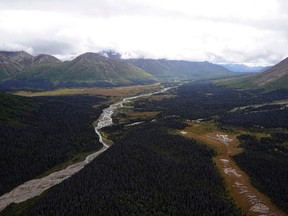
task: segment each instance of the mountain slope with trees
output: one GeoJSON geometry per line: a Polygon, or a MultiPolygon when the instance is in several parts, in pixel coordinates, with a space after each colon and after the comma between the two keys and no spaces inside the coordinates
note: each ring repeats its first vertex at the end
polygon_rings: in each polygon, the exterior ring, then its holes
{"type": "Polygon", "coordinates": [[[38,176],[55,166],[66,161],[75,159],[81,153],[85,153],[95,151],[103,145],[98,142],[98,138],[92,125],[102,112],[101,107],[94,108],[92,107],[105,99],[91,96],[83,96],[27,98],[0,93],[1,104],[0,105],[0,168],[0,195],[5,193],[22,183],[38,176]]]}
{"type": "Polygon", "coordinates": [[[226,191],[221,177],[213,163],[212,157],[215,153],[212,149],[182,137],[166,134],[167,124],[174,128],[182,128],[186,125],[175,119],[171,119],[140,125],[130,129],[122,138],[78,173],[71,178],[53,188],[34,206],[29,215],[118,215],[217,215],[241,215],[226,191]]]}

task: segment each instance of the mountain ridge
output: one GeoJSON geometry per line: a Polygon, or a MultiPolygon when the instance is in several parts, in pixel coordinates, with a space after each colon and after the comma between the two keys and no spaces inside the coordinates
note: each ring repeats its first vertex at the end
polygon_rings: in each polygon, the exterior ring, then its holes
{"type": "Polygon", "coordinates": [[[15,76],[16,76],[23,71],[26,67],[30,67],[34,65],[61,63],[61,61],[55,57],[47,54],[42,54],[35,56],[35,57],[24,51],[0,51],[0,81],[2,80],[9,79],[15,76]]]}
{"type": "Polygon", "coordinates": [[[268,90],[283,89],[288,89],[288,58],[286,58],[274,66],[268,69],[263,72],[243,77],[237,78],[233,78],[219,81],[218,84],[234,88],[243,89],[264,89],[268,90]]]}
{"type": "Polygon", "coordinates": [[[98,86],[132,85],[139,84],[149,84],[157,81],[157,79],[152,75],[146,72],[141,69],[123,62],[104,57],[96,53],[89,52],[79,55],[71,61],[60,62],[60,60],[53,56],[42,54],[35,57],[31,55],[27,54],[27,64],[18,65],[20,64],[9,56],[19,56],[20,60],[24,52],[15,52],[11,54],[7,53],[2,55],[4,60],[14,67],[16,72],[8,74],[4,67],[0,67],[0,72],[3,71],[5,76],[2,77],[2,83],[1,85],[2,89],[25,88],[29,88],[29,86],[39,89],[43,84],[43,88],[62,87],[98,86]]]}
{"type": "Polygon", "coordinates": [[[237,74],[231,72],[230,70],[218,64],[214,64],[206,61],[202,62],[191,61],[179,60],[157,59],[145,58],[122,58],[122,55],[118,52],[114,50],[104,50],[98,53],[99,54],[105,56],[109,58],[118,60],[138,67],[160,79],[169,80],[177,79],[184,80],[189,79],[196,80],[205,79],[222,78],[232,76],[237,74]]]}
{"type": "Polygon", "coordinates": [[[233,72],[248,72],[246,73],[253,72],[262,72],[270,68],[272,66],[248,66],[244,64],[221,64],[221,66],[222,66],[233,72]]]}
{"type": "Polygon", "coordinates": [[[76,87],[129,85],[140,84],[149,84],[160,80],[164,81],[183,80],[206,80],[232,77],[240,74],[232,72],[220,65],[211,63],[206,61],[202,62],[197,62],[181,60],[153,59],[137,58],[123,59],[119,52],[112,50],[104,50],[97,53],[91,52],[87,52],[76,57],[72,60],[63,62],[53,56],[45,54],[41,54],[35,57],[23,51],[15,52],[0,52],[0,88],[4,89],[19,88],[29,88],[29,86],[40,88],[42,84],[48,88],[55,87],[76,87]]]}
{"type": "Polygon", "coordinates": [[[236,75],[227,69],[219,65],[207,62],[208,61],[202,62],[196,62],[180,60],[155,59],[125,59],[124,61],[128,63],[143,69],[143,70],[148,71],[158,78],[171,79],[179,78],[177,79],[191,79],[195,80],[206,79],[210,79],[229,76],[236,75]]]}

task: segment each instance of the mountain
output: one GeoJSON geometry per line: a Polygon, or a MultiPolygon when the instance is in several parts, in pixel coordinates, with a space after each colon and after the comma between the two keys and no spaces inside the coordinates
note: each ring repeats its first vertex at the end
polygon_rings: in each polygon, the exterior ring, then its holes
{"type": "Polygon", "coordinates": [[[120,60],[122,57],[122,55],[116,51],[114,50],[108,49],[110,50],[105,50],[101,51],[98,53],[96,53],[107,58],[113,59],[116,60],[120,60]]]}
{"type": "Polygon", "coordinates": [[[140,68],[156,77],[160,79],[168,80],[175,79],[192,79],[196,80],[203,79],[209,79],[225,77],[229,76],[233,76],[237,75],[232,73],[227,69],[219,65],[214,64],[207,62],[196,62],[176,60],[158,59],[133,58],[123,59],[121,54],[114,50],[103,50],[97,54],[99,54],[108,58],[120,60],[140,68]]]}
{"type": "Polygon", "coordinates": [[[126,61],[125,62],[140,68],[150,73],[156,77],[162,79],[191,79],[195,80],[206,79],[210,79],[231,76],[236,75],[227,69],[219,65],[214,64],[207,62],[194,62],[177,60],[155,59],[128,59],[122,61],[126,61]]]}
{"type": "Polygon", "coordinates": [[[35,57],[23,51],[14,52],[0,51],[0,81],[12,78],[22,73],[27,67],[31,67],[36,65],[51,64],[61,63],[62,62],[53,56],[44,54],[39,55],[35,57]]]}
{"type": "Polygon", "coordinates": [[[233,72],[261,72],[266,70],[271,67],[263,66],[248,66],[244,64],[224,64],[220,65],[222,66],[229,70],[233,72]]]}
{"type": "Polygon", "coordinates": [[[288,88],[288,58],[284,59],[284,60],[272,67],[263,72],[248,76],[237,78],[228,79],[217,82],[218,84],[242,89],[253,89],[262,88],[270,90],[278,89],[283,88],[288,88]]]}
{"type": "Polygon", "coordinates": [[[34,65],[36,64],[40,65],[38,64],[54,64],[61,63],[61,61],[55,57],[50,55],[44,54],[40,54],[33,58],[32,62],[34,65]]]}
{"type": "Polygon", "coordinates": [[[46,89],[58,87],[103,86],[128,85],[153,83],[158,80],[194,80],[226,78],[237,75],[222,66],[206,62],[194,62],[177,60],[155,59],[122,59],[120,54],[113,50],[105,50],[98,53],[94,53],[90,52],[82,54],[71,61],[62,62],[53,56],[42,54],[35,57],[23,51],[19,52],[0,52],[0,70],[1,74],[0,81],[0,89],[12,89],[31,88],[34,89],[46,89]]]}
{"type": "Polygon", "coordinates": [[[58,80],[62,82],[69,82],[67,81],[90,83],[104,83],[114,85],[144,83],[148,83],[156,81],[154,77],[141,69],[136,67],[117,60],[110,59],[105,57],[98,54],[89,52],[81,55],[76,58],[70,62],[63,64],[60,69],[62,73],[58,75],[58,80]]]}
{"type": "Polygon", "coordinates": [[[6,79],[8,79],[13,76],[21,72],[25,66],[32,64],[33,56],[23,51],[18,52],[14,52],[0,51],[0,81],[6,79]]]}
{"type": "Polygon", "coordinates": [[[150,74],[136,67],[118,60],[110,59],[95,53],[86,53],[77,57],[71,61],[62,62],[53,56],[45,55],[39,55],[35,57],[31,56],[29,64],[19,68],[18,73],[13,74],[5,81],[1,84],[2,89],[15,89],[28,88],[47,89],[55,87],[66,87],[89,86],[103,86],[126,85],[143,84],[155,82],[157,79],[150,74]]]}
{"type": "Polygon", "coordinates": [[[282,61],[269,69],[256,76],[255,77],[253,81],[257,86],[266,87],[284,87],[288,88],[288,58],[287,58],[282,61]]]}

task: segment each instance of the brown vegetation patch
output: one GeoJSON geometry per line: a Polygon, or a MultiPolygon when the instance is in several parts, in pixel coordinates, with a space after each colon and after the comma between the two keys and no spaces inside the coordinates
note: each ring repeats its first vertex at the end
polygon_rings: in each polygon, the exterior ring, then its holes
{"type": "Polygon", "coordinates": [[[14,93],[17,95],[30,97],[41,96],[50,96],[71,95],[97,95],[104,96],[121,97],[130,96],[142,93],[154,91],[158,89],[162,86],[158,83],[157,84],[145,85],[127,86],[119,87],[101,88],[97,87],[89,88],[63,88],[49,91],[37,92],[25,91],[21,91],[14,93]]]}
{"type": "MultiPolygon", "coordinates": [[[[172,132],[183,136],[193,139],[200,143],[210,146],[217,150],[218,154],[214,159],[216,165],[218,169],[225,181],[227,189],[239,207],[244,210],[245,214],[250,215],[259,215],[259,212],[255,211],[252,211],[252,209],[258,208],[264,212],[266,207],[268,207],[267,214],[263,213],[262,215],[267,215],[271,213],[276,213],[276,215],[285,215],[282,211],[275,206],[264,194],[260,193],[257,189],[252,186],[248,176],[247,176],[245,172],[240,169],[233,160],[231,156],[241,153],[244,150],[238,147],[239,143],[236,137],[242,133],[242,132],[232,134],[219,130],[213,123],[201,122],[190,122],[188,127],[183,130],[179,130],[172,132]],[[227,135],[233,141],[226,143],[217,137],[217,134],[227,135]],[[253,200],[258,200],[259,203],[253,204],[253,200]]],[[[256,133],[258,134],[252,134],[258,137],[263,137],[268,135],[266,134],[256,133]]]]}

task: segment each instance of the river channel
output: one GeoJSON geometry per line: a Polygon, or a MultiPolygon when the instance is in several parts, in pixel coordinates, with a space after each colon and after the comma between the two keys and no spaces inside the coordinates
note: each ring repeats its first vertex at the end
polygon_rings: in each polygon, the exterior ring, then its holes
{"type": "Polygon", "coordinates": [[[41,194],[48,189],[55,185],[60,183],[66,179],[70,177],[80,170],[84,168],[86,164],[90,163],[94,159],[110,147],[104,142],[99,129],[109,126],[113,124],[112,116],[115,110],[119,108],[123,107],[123,104],[135,99],[143,97],[148,97],[156,94],[163,93],[171,89],[173,87],[169,87],[152,93],[138,95],[136,96],[124,98],[122,101],[112,104],[107,108],[105,108],[100,116],[97,121],[97,125],[94,130],[99,137],[99,141],[103,144],[103,147],[98,151],[88,156],[87,156],[85,160],[69,166],[66,168],[39,179],[34,179],[26,182],[18,186],[9,192],[5,194],[0,197],[0,212],[9,205],[13,203],[20,203],[32,198],[41,194]]]}

